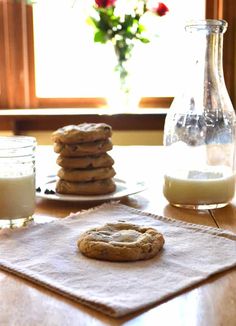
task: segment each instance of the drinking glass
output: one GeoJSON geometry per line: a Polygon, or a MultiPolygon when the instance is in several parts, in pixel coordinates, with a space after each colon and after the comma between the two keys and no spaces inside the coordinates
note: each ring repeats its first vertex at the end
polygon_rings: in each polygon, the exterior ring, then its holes
{"type": "Polygon", "coordinates": [[[0,137],[0,228],[3,227],[10,226],[21,225],[31,218],[35,209],[35,158],[36,140],[34,137],[22,136],[11,136],[7,137],[0,137]]]}

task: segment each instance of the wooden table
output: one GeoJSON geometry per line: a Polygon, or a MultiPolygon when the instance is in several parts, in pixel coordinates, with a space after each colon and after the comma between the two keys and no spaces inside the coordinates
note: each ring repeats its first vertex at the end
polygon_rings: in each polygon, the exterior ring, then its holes
{"type": "MultiPolygon", "coordinates": [[[[236,268],[229,271],[219,274],[171,299],[151,309],[131,315],[121,319],[110,318],[85,306],[73,302],[22,279],[5,272],[0,272],[0,325],[28,326],[63,325],[95,326],[120,325],[145,325],[149,326],[154,325],[183,325],[206,326],[219,325],[236,326],[236,268]]],[[[115,168],[119,178],[130,180],[144,180],[149,188],[141,193],[120,200],[124,204],[149,212],[193,223],[206,225],[225,229],[236,232],[236,200],[226,207],[217,210],[201,211],[184,210],[170,206],[162,194],[163,169],[165,165],[162,147],[137,146],[127,147],[118,146],[113,149],[111,154],[115,160],[115,168]]],[[[63,202],[38,199],[34,219],[39,222],[44,222],[53,218],[63,218],[70,213],[96,206],[99,202],[82,203],[63,202]]],[[[41,178],[56,171],[55,156],[50,146],[44,146],[38,148],[37,165],[37,175],[41,178]]]]}

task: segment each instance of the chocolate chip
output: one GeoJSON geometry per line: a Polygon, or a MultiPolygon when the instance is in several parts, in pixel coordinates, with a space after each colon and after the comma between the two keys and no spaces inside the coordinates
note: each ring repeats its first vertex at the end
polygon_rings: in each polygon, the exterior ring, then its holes
{"type": "Polygon", "coordinates": [[[47,189],[44,191],[44,194],[55,194],[55,191],[47,189]]]}

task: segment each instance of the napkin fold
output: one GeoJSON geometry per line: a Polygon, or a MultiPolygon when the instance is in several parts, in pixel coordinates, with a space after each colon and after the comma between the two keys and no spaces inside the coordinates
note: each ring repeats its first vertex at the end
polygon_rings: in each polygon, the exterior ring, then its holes
{"type": "Polygon", "coordinates": [[[0,269],[6,270],[50,289],[74,300],[83,303],[108,315],[115,317],[120,317],[143,308],[148,307],[181,292],[181,291],[206,279],[211,275],[228,269],[236,265],[236,234],[215,228],[196,225],[144,212],[116,203],[107,203],[92,209],[75,214],[63,219],[44,224],[40,224],[22,228],[10,230],[4,229],[0,230],[0,269]],[[109,222],[115,222],[119,220],[155,228],[164,234],[165,242],[163,250],[155,257],[147,261],[127,262],[106,262],[87,258],[80,253],[77,247],[77,240],[81,233],[92,227],[100,226],[109,222]]]}

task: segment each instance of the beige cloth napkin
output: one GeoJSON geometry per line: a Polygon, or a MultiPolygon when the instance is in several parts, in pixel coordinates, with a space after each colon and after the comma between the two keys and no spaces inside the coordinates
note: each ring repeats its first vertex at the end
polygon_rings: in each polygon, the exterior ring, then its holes
{"type": "Polygon", "coordinates": [[[113,317],[119,317],[140,309],[157,303],[176,294],[192,285],[196,284],[213,274],[230,268],[236,265],[236,235],[232,233],[213,228],[190,224],[163,217],[153,215],[115,203],[101,205],[96,208],[76,214],[64,219],[45,224],[34,225],[27,228],[8,230],[4,229],[0,231],[0,268],[6,270],[44,286],[58,293],[87,305],[113,317]],[[155,258],[145,261],[122,263],[98,261],[84,257],[78,250],[76,243],[80,234],[89,228],[118,220],[123,220],[156,228],[163,233],[166,242],[162,251],[155,258]]]}

